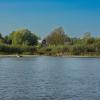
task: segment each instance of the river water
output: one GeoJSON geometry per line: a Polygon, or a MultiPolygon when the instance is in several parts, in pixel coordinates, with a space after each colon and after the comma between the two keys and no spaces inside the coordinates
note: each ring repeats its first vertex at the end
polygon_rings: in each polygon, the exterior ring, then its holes
{"type": "Polygon", "coordinates": [[[100,58],[72,58],[54,57],[42,56],[38,56],[36,57],[17,58],[12,57],[8,58],[0,58],[0,100],[100,100],[100,58]]]}

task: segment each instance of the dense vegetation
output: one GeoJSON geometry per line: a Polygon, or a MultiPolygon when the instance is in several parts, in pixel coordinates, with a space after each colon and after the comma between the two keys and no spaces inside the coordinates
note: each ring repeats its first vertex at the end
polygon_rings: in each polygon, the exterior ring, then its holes
{"type": "Polygon", "coordinates": [[[92,37],[90,32],[86,32],[82,38],[76,38],[78,37],[73,38],[68,36],[64,31],[62,27],[59,27],[53,31],[47,36],[43,39],[47,42],[43,43],[38,42],[38,41],[40,38],[34,33],[26,29],[15,31],[6,36],[2,36],[2,34],[0,34],[0,54],[31,54],[48,55],[80,55],[91,56],[91,55],[95,56],[100,55],[100,37],[92,37]]]}

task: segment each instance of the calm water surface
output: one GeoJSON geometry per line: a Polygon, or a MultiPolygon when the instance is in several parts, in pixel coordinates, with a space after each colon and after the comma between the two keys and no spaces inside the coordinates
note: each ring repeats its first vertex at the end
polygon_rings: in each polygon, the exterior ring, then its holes
{"type": "Polygon", "coordinates": [[[68,58],[52,57],[48,57],[42,56],[44,57],[40,57],[20,58],[0,58],[0,100],[100,100],[100,58],[68,58]]]}

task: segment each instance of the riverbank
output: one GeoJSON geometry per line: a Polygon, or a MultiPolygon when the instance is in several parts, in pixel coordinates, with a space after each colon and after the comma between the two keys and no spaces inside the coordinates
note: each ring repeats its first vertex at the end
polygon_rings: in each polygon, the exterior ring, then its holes
{"type": "MultiPolygon", "coordinates": [[[[81,55],[77,55],[77,56],[76,55],[63,55],[63,56],[55,56],[55,55],[54,56],[52,55],[52,57],[64,57],[64,58],[100,58],[100,56],[81,56],[81,55]]],[[[19,55],[19,58],[21,56],[21,57],[36,57],[36,56],[48,56],[48,55],[19,55]]],[[[0,55],[0,58],[2,58],[2,57],[18,57],[18,55],[0,55]]],[[[50,56],[50,55],[49,55],[50,56]]]]}
{"type": "Polygon", "coordinates": [[[31,57],[40,56],[38,55],[0,55],[0,57],[19,57],[17,56],[21,57],[19,56],[24,57],[31,57]]]}

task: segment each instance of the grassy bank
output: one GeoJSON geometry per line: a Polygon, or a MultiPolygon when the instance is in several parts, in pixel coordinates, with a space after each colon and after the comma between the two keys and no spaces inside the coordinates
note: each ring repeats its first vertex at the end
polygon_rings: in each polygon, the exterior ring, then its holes
{"type": "Polygon", "coordinates": [[[76,47],[76,46],[71,45],[65,46],[67,45],[52,46],[43,47],[41,46],[22,46],[6,45],[0,45],[0,55],[9,55],[13,56],[20,55],[27,55],[25,56],[29,55],[27,56],[35,55],[39,55],[54,56],[73,57],[99,57],[100,55],[100,51],[96,51],[95,48],[92,48],[87,46],[83,46],[81,45],[76,47]]]}

